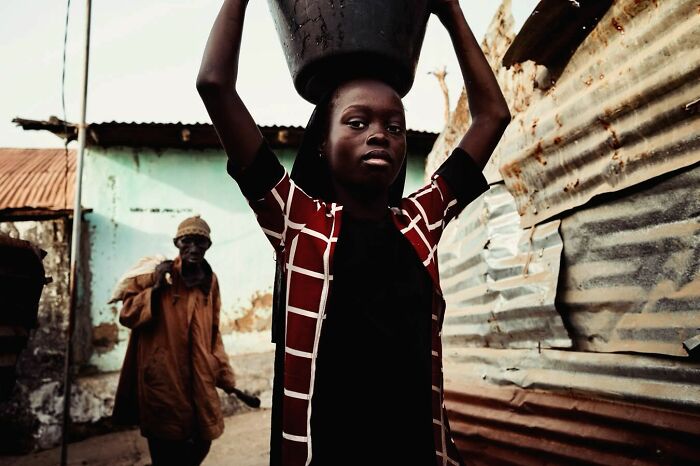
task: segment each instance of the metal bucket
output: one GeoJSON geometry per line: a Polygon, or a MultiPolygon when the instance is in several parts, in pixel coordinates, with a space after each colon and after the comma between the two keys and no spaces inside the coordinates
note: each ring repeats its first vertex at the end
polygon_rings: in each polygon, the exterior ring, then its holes
{"type": "Polygon", "coordinates": [[[412,86],[429,14],[429,0],[268,0],[275,24],[295,87],[301,96],[314,103],[340,80],[355,77],[371,77],[381,79],[392,85],[402,97],[412,86]]]}

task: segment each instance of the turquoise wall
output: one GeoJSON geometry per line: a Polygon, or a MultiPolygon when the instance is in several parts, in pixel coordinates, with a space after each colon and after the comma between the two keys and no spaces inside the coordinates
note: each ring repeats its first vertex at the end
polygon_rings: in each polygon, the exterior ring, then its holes
{"type": "MultiPolygon", "coordinates": [[[[270,292],[274,274],[273,250],[259,229],[252,212],[235,184],[225,171],[226,154],[219,150],[158,150],[138,148],[92,148],[87,151],[84,166],[83,206],[92,211],[84,215],[89,228],[89,269],[83,291],[88,300],[93,327],[117,322],[119,305],[107,305],[117,279],[143,256],[161,254],[172,258],[177,254],[172,239],[180,220],[198,213],[211,225],[213,245],[206,255],[221,283],[222,305],[222,321],[232,321],[242,315],[242,310],[250,308],[253,296],[270,292]]],[[[94,352],[90,362],[100,371],[115,371],[120,369],[129,332],[119,325],[119,343],[112,349],[94,352]]],[[[226,347],[232,353],[270,350],[268,334],[258,335],[225,336],[226,347]]],[[[410,156],[405,193],[413,191],[423,184],[425,158],[410,156]]],[[[294,150],[277,150],[282,163],[290,170],[294,150]]]]}

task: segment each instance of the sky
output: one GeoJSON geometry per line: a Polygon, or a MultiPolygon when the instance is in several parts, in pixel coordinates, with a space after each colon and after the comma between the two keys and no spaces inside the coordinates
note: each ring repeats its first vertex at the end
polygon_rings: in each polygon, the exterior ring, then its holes
{"type": "MultiPolygon", "coordinates": [[[[87,114],[87,122],[123,121],[130,122],[210,122],[194,84],[207,36],[223,0],[93,0],[87,114]]],[[[10,121],[15,117],[43,120],[53,115],[63,118],[61,102],[61,76],[67,0],[2,0],[0,8],[0,147],[61,147],[63,140],[45,131],[23,131],[10,121]]],[[[244,28],[237,90],[259,125],[305,125],[313,107],[296,94],[266,2],[262,0],[250,0],[244,28]]],[[[430,18],[412,90],[404,99],[408,128],[439,132],[444,126],[442,95],[437,80],[428,72],[446,67],[451,100],[454,105],[462,85],[458,64],[447,33],[435,17],[430,18]]],[[[79,118],[86,1],[71,0],[67,44],[65,97],[67,121],[76,122],[79,118]]],[[[461,0],[462,8],[475,35],[480,41],[501,0],[461,0]]],[[[537,0],[513,0],[513,12],[518,28],[537,5],[537,0]]]]}

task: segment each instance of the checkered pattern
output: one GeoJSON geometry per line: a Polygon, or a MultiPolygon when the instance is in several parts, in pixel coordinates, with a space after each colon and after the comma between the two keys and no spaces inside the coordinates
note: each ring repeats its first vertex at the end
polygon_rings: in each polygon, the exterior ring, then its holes
{"type": "MultiPolygon", "coordinates": [[[[286,317],[282,455],[284,466],[310,465],[313,439],[310,425],[317,353],[327,302],[333,283],[333,257],[342,222],[342,206],[334,203],[329,204],[312,199],[296,186],[286,172],[276,186],[261,199],[250,203],[264,232],[279,254],[284,254],[286,289],[286,317]]],[[[440,292],[436,248],[444,227],[458,212],[457,204],[443,178],[436,174],[429,184],[403,200],[398,208],[391,209],[394,224],[409,241],[432,278],[435,287],[432,318],[432,397],[433,427],[438,465],[460,465],[461,461],[450,435],[443,399],[441,329],[445,305],[440,292]]]]}

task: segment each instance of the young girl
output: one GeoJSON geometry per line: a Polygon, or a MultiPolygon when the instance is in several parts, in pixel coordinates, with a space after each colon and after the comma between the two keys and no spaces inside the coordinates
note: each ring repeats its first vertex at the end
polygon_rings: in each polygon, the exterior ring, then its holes
{"type": "Polygon", "coordinates": [[[429,184],[406,198],[401,198],[406,170],[406,124],[400,96],[387,84],[378,79],[355,77],[342,81],[319,102],[311,118],[290,177],[276,159],[236,91],[237,66],[246,0],[226,0],[210,34],[196,84],[229,158],[227,169],[251,204],[263,231],[276,249],[282,286],[275,288],[284,310],[277,344],[271,464],[296,465],[440,465],[463,464],[450,433],[444,405],[440,335],[445,305],[440,291],[436,248],[445,225],[488,187],[481,171],[510,120],[508,108],[489,66],[465,20],[457,0],[435,0],[431,9],[450,33],[468,93],[472,124],[457,148],[433,176],[429,184]]]}

